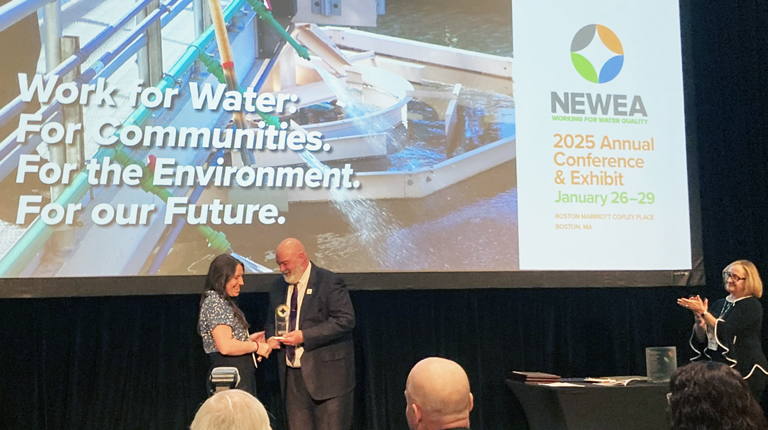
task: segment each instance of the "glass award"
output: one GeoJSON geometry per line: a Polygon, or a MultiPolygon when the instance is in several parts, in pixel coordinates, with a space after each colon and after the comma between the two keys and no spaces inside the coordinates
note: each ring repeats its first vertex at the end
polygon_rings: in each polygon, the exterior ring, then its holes
{"type": "Polygon", "coordinates": [[[677,368],[676,347],[672,346],[666,347],[646,347],[646,361],[648,382],[653,383],[668,383],[672,375],[677,368]]]}
{"type": "Polygon", "coordinates": [[[289,306],[285,304],[281,304],[276,308],[275,313],[275,336],[280,337],[284,336],[287,332],[290,310],[289,306]]]}

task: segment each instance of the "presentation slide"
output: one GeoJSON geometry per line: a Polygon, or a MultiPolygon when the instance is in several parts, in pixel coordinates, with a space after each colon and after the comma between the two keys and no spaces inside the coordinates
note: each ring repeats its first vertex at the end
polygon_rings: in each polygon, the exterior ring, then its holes
{"type": "Polygon", "coordinates": [[[169,0],[156,9],[150,0],[136,2],[73,0],[35,10],[39,2],[15,1],[0,7],[0,43],[4,51],[32,53],[2,65],[0,113],[0,278],[204,275],[213,256],[229,252],[244,261],[248,273],[276,273],[275,248],[284,237],[300,238],[316,264],[342,273],[419,272],[505,273],[691,271],[692,252],[678,4],[657,1],[628,8],[605,0],[532,2],[431,0],[338,0],[282,2],[169,0]]]}
{"type": "Polygon", "coordinates": [[[520,266],[522,270],[674,270],[691,268],[691,244],[684,119],[679,10],[676,2],[652,1],[636,6],[601,0],[568,2],[554,1],[514,2],[515,88],[517,139],[520,266]],[[655,22],[651,32],[644,22],[655,22]]]}

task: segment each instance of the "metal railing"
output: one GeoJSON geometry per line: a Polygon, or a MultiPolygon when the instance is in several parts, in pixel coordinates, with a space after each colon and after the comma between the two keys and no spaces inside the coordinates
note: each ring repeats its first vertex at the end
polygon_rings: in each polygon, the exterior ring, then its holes
{"type": "MultiPolygon", "coordinates": [[[[102,56],[77,79],[82,83],[88,83],[100,77],[105,77],[119,65],[132,57],[132,53],[147,43],[141,40],[147,28],[168,13],[168,19],[163,18],[163,27],[193,0],[171,0],[148,15],[112,50],[102,56]]],[[[55,229],[37,218],[0,260],[0,277],[18,276],[52,235],[55,229]]],[[[72,55],[49,73],[47,77],[67,73],[83,63],[108,39],[113,36],[142,10],[152,0],[143,0],[117,22],[105,29],[83,47],[76,55],[72,55]]],[[[162,91],[173,86],[192,69],[198,57],[214,39],[214,29],[209,26],[185,52],[155,86],[162,91]]],[[[16,0],[0,9],[0,24],[9,26],[33,12],[46,1],[26,2],[22,0],[16,0]]],[[[23,151],[32,152],[34,145],[17,145],[14,132],[0,146],[0,180],[10,173],[2,166],[12,166],[23,151]]],[[[85,171],[80,171],[68,186],[54,202],[64,206],[81,201],[90,188],[85,171]]],[[[100,161],[106,157],[114,159],[129,156],[130,150],[115,146],[99,148],[92,159],[100,161]]],[[[22,111],[24,103],[20,96],[0,110],[0,124],[7,122],[22,111]]],[[[122,124],[141,125],[153,112],[141,104],[122,124]]],[[[206,226],[199,226],[210,243],[218,243],[221,248],[230,247],[222,235],[206,226]]],[[[233,0],[224,11],[225,20],[230,21],[246,0],[233,0]]],[[[37,112],[48,118],[59,110],[60,105],[55,102],[37,112]]],[[[204,14],[194,15],[202,18],[204,14]]]]}

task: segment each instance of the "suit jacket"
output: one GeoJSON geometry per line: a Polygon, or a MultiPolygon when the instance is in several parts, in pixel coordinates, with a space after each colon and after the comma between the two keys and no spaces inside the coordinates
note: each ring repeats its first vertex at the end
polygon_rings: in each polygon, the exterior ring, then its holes
{"type": "MultiPolygon", "coordinates": [[[[298,325],[304,336],[303,353],[301,360],[301,370],[308,392],[313,399],[318,401],[325,400],[345,394],[353,390],[355,386],[355,369],[352,330],[355,324],[355,313],[345,283],[338,275],[312,264],[307,287],[302,303],[298,325]]],[[[270,295],[270,311],[265,326],[267,338],[274,336],[274,310],[281,304],[286,304],[288,285],[282,276],[274,281],[270,295]]],[[[283,346],[277,355],[281,387],[283,394],[285,386],[286,358],[283,346]]]]}

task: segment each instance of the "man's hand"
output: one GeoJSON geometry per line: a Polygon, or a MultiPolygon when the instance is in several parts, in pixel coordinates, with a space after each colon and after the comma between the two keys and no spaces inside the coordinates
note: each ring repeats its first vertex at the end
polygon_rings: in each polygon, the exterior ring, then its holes
{"type": "Polygon", "coordinates": [[[303,333],[301,330],[297,330],[285,334],[283,337],[282,343],[286,345],[296,346],[301,344],[304,342],[303,333]]]}

